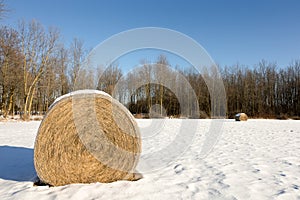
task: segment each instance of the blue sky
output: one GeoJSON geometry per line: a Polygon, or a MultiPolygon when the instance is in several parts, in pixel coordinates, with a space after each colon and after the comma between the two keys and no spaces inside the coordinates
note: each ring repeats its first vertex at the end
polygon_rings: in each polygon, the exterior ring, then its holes
{"type": "MultiPolygon", "coordinates": [[[[292,60],[300,59],[300,0],[239,0],[210,0],[203,1],[165,0],[43,0],[5,0],[6,5],[11,11],[1,23],[14,26],[22,19],[27,20],[36,19],[46,26],[54,26],[59,28],[64,41],[69,44],[74,37],[82,39],[87,49],[91,49],[112,35],[134,28],[147,27],[160,27],[172,29],[183,33],[194,39],[206,49],[215,62],[223,66],[239,63],[245,65],[252,66],[263,59],[272,62],[276,62],[282,67],[287,66],[292,60]]],[[[149,51],[144,53],[138,53],[134,56],[129,55],[126,59],[120,60],[120,64],[129,65],[137,64],[142,57],[137,60],[137,56],[143,56],[147,59],[151,60],[158,56],[156,52],[149,51]]],[[[171,64],[186,64],[175,56],[170,60],[171,64]]]]}

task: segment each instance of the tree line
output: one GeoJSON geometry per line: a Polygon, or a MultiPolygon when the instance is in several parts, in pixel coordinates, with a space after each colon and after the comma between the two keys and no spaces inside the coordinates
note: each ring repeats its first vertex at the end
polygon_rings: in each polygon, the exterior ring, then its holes
{"type": "MultiPolygon", "coordinates": [[[[74,38],[70,45],[63,44],[59,30],[52,28],[46,28],[38,22],[34,20],[28,23],[20,22],[17,29],[5,26],[0,26],[0,114],[6,117],[13,114],[20,114],[24,120],[29,119],[30,115],[38,113],[44,114],[57,97],[78,89],[92,88],[102,90],[112,95],[125,105],[133,114],[150,113],[152,117],[171,116],[179,116],[201,118],[209,118],[211,111],[211,98],[206,82],[212,76],[204,72],[200,73],[192,67],[183,69],[178,66],[170,66],[166,56],[161,55],[151,64],[142,60],[139,69],[125,74],[119,64],[115,63],[111,64],[105,69],[99,65],[99,69],[88,69],[87,51],[82,40],[74,38]],[[196,108],[193,103],[193,95],[198,102],[200,117],[193,112],[196,108]]],[[[246,112],[250,117],[277,118],[300,116],[299,90],[300,86],[300,61],[294,61],[288,66],[283,68],[274,63],[263,61],[254,66],[248,67],[238,65],[220,67],[221,73],[227,96],[227,117],[232,117],[239,112],[246,112]]]]}
{"type": "Polygon", "coordinates": [[[252,117],[275,118],[283,118],[300,116],[300,61],[293,61],[289,66],[282,68],[278,67],[275,63],[271,63],[263,60],[257,65],[251,68],[243,67],[238,65],[231,67],[225,67],[222,72],[222,74],[226,90],[228,106],[227,104],[228,115],[231,116],[238,112],[245,112],[252,117]]]}
{"type": "Polygon", "coordinates": [[[57,97],[67,93],[75,89],[75,85],[80,81],[84,81],[78,78],[80,68],[83,64],[86,51],[81,40],[75,38],[67,48],[61,41],[61,37],[59,31],[55,28],[51,28],[47,29],[37,21],[34,20],[28,23],[24,22],[19,23],[18,30],[5,26],[1,26],[0,31],[0,106],[1,114],[5,117],[16,112],[21,113],[24,119],[28,119],[31,114],[34,113],[46,111],[48,107],[57,97]]]}
{"type": "MultiPolygon", "coordinates": [[[[300,60],[292,61],[289,66],[282,68],[275,63],[269,62],[263,60],[256,65],[251,67],[242,66],[238,64],[231,66],[219,67],[226,93],[226,98],[227,102],[226,109],[226,117],[233,118],[235,114],[242,112],[253,118],[274,118],[285,119],[291,117],[299,120],[300,112],[300,60]]],[[[175,71],[168,67],[168,62],[165,56],[159,56],[155,64],[159,66],[154,68],[151,65],[141,64],[142,68],[137,74],[135,71],[126,75],[127,80],[125,85],[129,86],[134,85],[132,82],[140,82],[151,74],[157,79],[164,79],[171,78],[171,85],[175,86],[174,90],[159,84],[159,81],[154,84],[150,82],[139,87],[134,91],[129,92],[130,99],[119,96],[119,100],[128,107],[131,112],[135,114],[144,113],[151,113],[151,106],[158,105],[154,111],[159,114],[163,114],[163,109],[165,109],[165,115],[170,116],[180,116],[191,118],[211,118],[212,100],[207,82],[215,76],[204,72],[199,73],[196,69],[192,67],[184,69],[174,67],[175,71]],[[198,103],[200,116],[194,116],[191,110],[196,109],[189,105],[179,105],[179,97],[175,95],[177,89],[177,93],[181,94],[186,88],[178,83],[182,82],[177,77],[182,76],[188,82],[195,93],[198,103]],[[182,106],[189,106],[190,113],[182,113],[182,106]],[[140,73],[150,74],[146,76],[140,73]]],[[[189,103],[190,94],[189,92],[181,98],[187,99],[187,104],[189,103]]],[[[125,91],[118,93],[128,95],[125,91]]]]}

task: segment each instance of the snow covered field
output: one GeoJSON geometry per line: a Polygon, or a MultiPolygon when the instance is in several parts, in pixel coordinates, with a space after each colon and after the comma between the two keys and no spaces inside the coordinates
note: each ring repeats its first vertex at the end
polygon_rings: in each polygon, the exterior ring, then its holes
{"type": "MultiPolygon", "coordinates": [[[[300,199],[300,121],[258,120],[249,120],[245,122],[236,122],[232,120],[226,120],[223,124],[223,130],[218,142],[211,153],[204,158],[199,156],[205,133],[211,124],[211,120],[198,120],[195,137],[190,149],[161,169],[144,172],[144,178],[136,182],[120,181],[108,184],[97,183],[93,184],[76,184],[59,187],[50,187],[46,186],[34,187],[32,181],[35,175],[33,163],[33,151],[35,135],[40,122],[35,121],[29,122],[0,122],[0,199],[122,199],[235,199],[300,199]]],[[[182,121],[178,119],[162,120],[156,133],[149,137],[144,136],[150,133],[147,128],[151,120],[137,120],[143,134],[143,151],[142,156],[145,160],[150,152],[163,147],[165,143],[174,139],[173,133],[178,129],[182,121]]],[[[137,170],[143,171],[142,166],[138,165],[137,170]]]]}

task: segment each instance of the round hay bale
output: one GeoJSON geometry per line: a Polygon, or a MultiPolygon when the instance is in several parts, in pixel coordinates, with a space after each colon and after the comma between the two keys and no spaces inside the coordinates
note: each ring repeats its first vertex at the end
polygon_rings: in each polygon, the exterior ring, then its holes
{"type": "Polygon", "coordinates": [[[235,115],[235,120],[238,121],[247,121],[248,120],[248,116],[244,113],[239,113],[235,115]]]}
{"type": "Polygon", "coordinates": [[[87,183],[100,182],[105,183],[120,180],[136,180],[142,177],[139,173],[134,173],[141,151],[141,142],[140,133],[134,118],[126,108],[120,103],[104,92],[86,91],[80,91],[63,96],[63,98],[59,98],[50,108],[39,128],[35,143],[34,152],[34,163],[37,174],[41,181],[53,186],[57,186],[75,183],[87,183]]]}

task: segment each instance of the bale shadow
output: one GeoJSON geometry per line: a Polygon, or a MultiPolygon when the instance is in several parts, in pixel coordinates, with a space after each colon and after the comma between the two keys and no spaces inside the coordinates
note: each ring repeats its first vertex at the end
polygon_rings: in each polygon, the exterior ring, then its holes
{"type": "Polygon", "coordinates": [[[15,181],[34,181],[36,176],[36,172],[34,167],[33,158],[33,149],[21,147],[7,146],[0,146],[0,179],[10,180],[15,181]]]}

